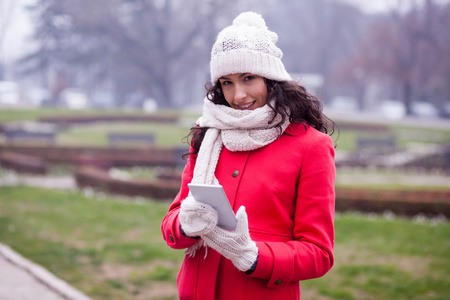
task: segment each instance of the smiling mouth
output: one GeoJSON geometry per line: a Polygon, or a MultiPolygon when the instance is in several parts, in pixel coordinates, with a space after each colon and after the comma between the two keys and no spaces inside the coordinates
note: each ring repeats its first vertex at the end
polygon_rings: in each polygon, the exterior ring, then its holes
{"type": "Polygon", "coordinates": [[[241,110],[251,109],[250,108],[257,102],[255,101],[254,101],[250,103],[245,105],[237,105],[237,108],[241,110]]]}

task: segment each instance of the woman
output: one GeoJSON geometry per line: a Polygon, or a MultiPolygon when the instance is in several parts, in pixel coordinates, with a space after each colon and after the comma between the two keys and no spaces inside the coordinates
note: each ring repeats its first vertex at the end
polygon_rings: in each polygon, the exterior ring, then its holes
{"type": "Polygon", "coordinates": [[[251,11],[240,15],[218,35],[211,54],[211,81],[204,104],[203,114],[191,131],[191,152],[182,176],[181,188],[162,223],[163,236],[169,246],[176,249],[188,249],[177,280],[180,299],[300,299],[299,281],[323,276],[333,265],[334,226],[334,146],[327,133],[327,118],[322,114],[320,103],[302,87],[293,81],[281,62],[282,52],[276,45],[277,35],[268,30],[261,16],[251,11]],[[195,200],[189,192],[188,183],[207,184],[221,184],[236,215],[237,226],[235,231],[227,231],[217,226],[218,214],[212,207],[195,200]]]}

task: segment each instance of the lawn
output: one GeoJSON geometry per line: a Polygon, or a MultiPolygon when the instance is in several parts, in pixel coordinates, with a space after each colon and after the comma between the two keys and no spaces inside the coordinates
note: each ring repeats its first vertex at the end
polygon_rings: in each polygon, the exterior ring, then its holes
{"type": "MultiPolygon", "coordinates": [[[[137,299],[176,299],[175,280],[184,252],[170,249],[161,238],[160,223],[170,203],[99,195],[87,196],[79,192],[58,191],[27,187],[0,187],[0,242],[5,243],[23,255],[40,264],[96,300],[137,299]]],[[[325,277],[302,282],[302,300],[358,299],[447,299],[450,294],[450,238],[450,226],[448,222],[436,222],[428,220],[396,218],[391,215],[379,216],[352,214],[339,214],[336,219],[336,265],[325,277]]],[[[69,128],[58,133],[57,144],[107,145],[107,132],[127,132],[154,133],[157,145],[172,147],[178,146],[197,116],[193,114],[180,113],[183,119],[179,124],[127,123],[92,124],[69,128]]],[[[449,188],[448,177],[441,174],[420,174],[363,169],[357,170],[337,170],[337,186],[359,185],[374,188],[394,188],[399,187],[434,189],[449,188]]],[[[352,128],[341,128],[336,151],[352,151],[356,149],[358,137],[373,135],[377,137],[395,136],[400,147],[413,143],[426,144],[445,144],[450,142],[450,129],[430,129],[401,126],[390,126],[388,132],[378,133],[352,128]]],[[[35,120],[41,116],[103,113],[114,114],[118,112],[76,111],[45,109],[41,110],[0,110],[0,122],[15,120],[35,120]]],[[[144,168],[132,168],[129,172],[138,177],[152,177],[152,171],[144,168]]],[[[54,174],[67,174],[66,167],[52,169],[54,174]]],[[[5,175],[0,167],[0,177],[5,175]]],[[[337,134],[332,137],[336,141],[337,134]]]]}
{"type": "Polygon", "coordinates": [[[107,123],[91,124],[70,128],[59,133],[57,137],[57,143],[61,145],[74,145],[97,146],[106,146],[108,143],[108,133],[128,133],[153,134],[156,145],[164,147],[175,147],[183,145],[183,139],[188,133],[188,129],[178,124],[162,123],[140,123],[129,123],[116,122],[112,123],[107,123]]]}
{"type": "MultiPolygon", "coordinates": [[[[60,132],[57,137],[57,143],[63,145],[72,145],[76,144],[89,145],[107,145],[107,132],[121,132],[154,133],[157,145],[166,146],[179,146],[182,140],[188,133],[189,128],[200,115],[189,111],[162,110],[155,113],[157,115],[180,115],[180,120],[179,124],[133,123],[113,123],[91,124],[69,128],[60,132]]],[[[378,125],[388,126],[386,130],[380,132],[367,129],[358,129],[358,123],[354,121],[351,129],[343,125],[332,137],[337,146],[336,151],[354,151],[357,146],[357,138],[362,137],[383,138],[394,137],[399,147],[404,147],[410,144],[420,143],[429,144],[450,144],[450,128],[434,129],[425,128],[422,121],[422,127],[401,126],[382,122],[378,125]]],[[[26,120],[36,120],[41,117],[60,116],[99,115],[132,115],[141,116],[145,114],[137,110],[133,111],[113,110],[74,110],[50,108],[42,109],[23,109],[19,110],[9,109],[0,110],[0,124],[4,122],[26,120]]],[[[347,124],[348,120],[336,120],[337,126],[347,124]]]]}
{"type": "Polygon", "coordinates": [[[162,239],[160,232],[160,223],[167,209],[167,203],[161,203],[138,200],[130,201],[122,198],[108,197],[86,197],[76,192],[53,191],[36,188],[18,187],[0,187],[0,241],[8,245],[23,255],[44,266],[74,286],[88,294],[94,299],[162,299],[160,292],[161,287],[170,292],[169,296],[175,294],[173,284],[183,252],[169,250],[162,239]]]}
{"type": "MultiPolygon", "coordinates": [[[[183,144],[182,140],[188,133],[188,129],[195,121],[198,116],[188,112],[183,112],[167,110],[162,110],[154,114],[158,116],[168,116],[181,115],[181,120],[180,124],[146,122],[106,122],[83,124],[61,129],[56,136],[56,144],[61,145],[108,146],[108,133],[144,133],[153,134],[155,137],[156,144],[160,146],[175,147],[183,144]]],[[[130,116],[141,116],[149,115],[142,112],[136,111],[106,110],[74,110],[49,108],[43,109],[26,109],[20,110],[8,109],[0,110],[0,126],[2,122],[23,121],[35,121],[42,117],[63,116],[113,115],[130,116]]]]}
{"type": "MultiPolygon", "coordinates": [[[[42,117],[71,116],[106,115],[137,116],[148,115],[141,110],[126,110],[117,108],[117,109],[106,110],[98,109],[74,110],[63,108],[40,108],[36,109],[0,109],[0,123],[14,121],[35,121],[42,117]]],[[[162,110],[157,113],[159,115],[173,115],[173,111],[167,110],[162,110]]]]}
{"type": "MultiPolygon", "coordinates": [[[[188,134],[190,126],[194,124],[195,118],[192,118],[182,124],[128,123],[102,124],[71,128],[59,134],[57,140],[58,144],[67,144],[74,145],[78,144],[93,145],[107,145],[107,135],[109,132],[134,133],[150,133],[154,134],[156,140],[156,144],[162,146],[181,146],[184,137],[188,134]]],[[[438,129],[430,130],[404,127],[400,128],[392,126],[388,131],[382,134],[364,130],[344,129],[335,132],[332,136],[337,151],[355,151],[357,148],[357,140],[362,137],[366,138],[381,139],[392,137],[396,138],[396,144],[400,149],[408,147],[416,147],[421,144],[430,145],[450,144],[450,129],[438,129]]]]}
{"type": "MultiPolygon", "coordinates": [[[[25,187],[0,187],[0,241],[10,246],[21,254],[42,265],[96,300],[133,299],[176,299],[175,278],[183,256],[183,251],[173,250],[166,246],[160,234],[160,223],[170,202],[157,202],[149,200],[123,198],[100,195],[86,196],[78,192],[59,191],[25,187]]],[[[450,249],[450,226],[448,222],[442,221],[397,218],[391,215],[377,216],[354,214],[338,214],[336,220],[336,265],[327,275],[319,279],[302,282],[302,299],[384,299],[447,299],[450,292],[450,260],[448,256],[450,249]]]]}

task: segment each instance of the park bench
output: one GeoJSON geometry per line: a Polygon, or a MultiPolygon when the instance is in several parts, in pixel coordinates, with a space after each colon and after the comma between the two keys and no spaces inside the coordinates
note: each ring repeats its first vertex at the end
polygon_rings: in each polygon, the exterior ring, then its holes
{"type": "Polygon", "coordinates": [[[23,141],[29,142],[44,141],[48,144],[54,144],[55,140],[55,132],[32,131],[16,130],[6,130],[2,133],[5,137],[7,143],[13,143],[18,140],[23,141]]]}
{"type": "Polygon", "coordinates": [[[397,147],[395,139],[393,137],[390,137],[386,138],[358,138],[357,141],[357,151],[362,152],[370,152],[368,153],[383,155],[381,154],[391,153],[395,151],[397,147]]]}
{"type": "Polygon", "coordinates": [[[155,138],[153,134],[149,134],[129,133],[109,133],[108,136],[108,142],[110,146],[114,147],[120,145],[138,144],[142,144],[147,146],[151,146],[155,144],[155,138]]]}
{"type": "Polygon", "coordinates": [[[394,137],[359,137],[356,141],[356,150],[349,153],[343,158],[336,162],[338,166],[345,167],[364,167],[378,165],[388,157],[396,152],[397,152],[398,148],[394,137]]]}
{"type": "Polygon", "coordinates": [[[444,146],[444,154],[445,166],[445,170],[447,174],[450,174],[450,144],[444,146]]]}

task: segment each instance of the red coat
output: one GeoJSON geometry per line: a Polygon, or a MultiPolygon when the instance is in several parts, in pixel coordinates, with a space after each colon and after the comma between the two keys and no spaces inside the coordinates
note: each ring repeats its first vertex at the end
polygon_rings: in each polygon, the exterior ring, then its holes
{"type": "MultiPolygon", "coordinates": [[[[256,242],[259,252],[258,264],[253,274],[248,275],[236,269],[230,261],[208,246],[206,258],[204,248],[193,257],[185,257],[177,281],[180,299],[259,299],[300,299],[299,281],[323,276],[333,266],[334,226],[334,203],[335,199],[334,186],[335,175],[333,142],[329,136],[303,124],[291,124],[280,138],[265,147],[256,150],[243,152],[231,152],[224,147],[221,153],[215,174],[226,193],[235,212],[241,205],[245,205],[248,216],[250,236],[256,242]]],[[[188,195],[187,183],[191,182],[195,161],[194,157],[188,161],[183,173],[181,189],[171,206],[162,223],[163,236],[169,246],[176,249],[185,249],[198,241],[181,235],[178,215],[181,201],[188,195]]]]}

